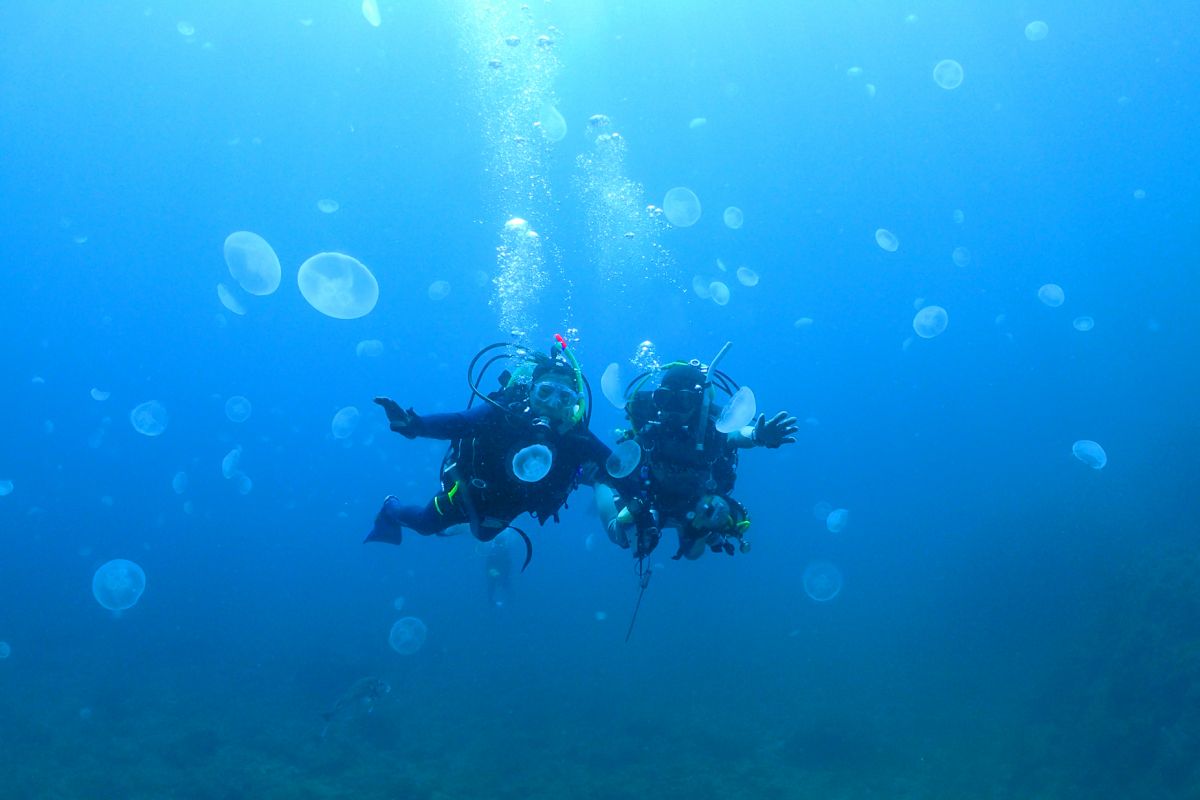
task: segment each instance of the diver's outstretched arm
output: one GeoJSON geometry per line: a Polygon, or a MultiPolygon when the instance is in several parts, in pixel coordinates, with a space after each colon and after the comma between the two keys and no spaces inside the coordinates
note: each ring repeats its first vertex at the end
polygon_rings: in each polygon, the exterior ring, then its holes
{"type": "Polygon", "coordinates": [[[735,447],[742,448],[765,447],[773,449],[796,441],[795,435],[799,429],[796,418],[784,411],[777,414],[768,421],[764,415],[759,415],[755,424],[729,434],[729,440],[735,447]]]}
{"type": "Polygon", "coordinates": [[[443,414],[419,415],[411,408],[403,409],[397,402],[385,397],[375,397],[374,402],[383,408],[389,421],[390,429],[410,439],[419,437],[448,440],[461,438],[472,435],[485,423],[486,419],[492,412],[491,407],[486,405],[477,405],[463,411],[443,414]]]}

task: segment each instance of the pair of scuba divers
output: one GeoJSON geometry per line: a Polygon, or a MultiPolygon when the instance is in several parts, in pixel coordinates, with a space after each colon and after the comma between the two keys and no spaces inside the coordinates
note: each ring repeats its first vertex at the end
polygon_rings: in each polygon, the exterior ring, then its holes
{"type": "Polygon", "coordinates": [[[395,496],[387,497],[366,540],[400,544],[404,527],[423,535],[447,535],[449,528],[466,523],[476,539],[488,543],[510,527],[523,538],[526,549],[523,571],[533,555],[529,535],[511,524],[520,514],[529,513],[541,524],[557,517],[572,491],[581,484],[594,487],[599,514],[611,541],[632,550],[640,564],[656,548],[664,528],[676,528],[680,543],[674,558],[698,558],[706,549],[731,554],[749,551],[747,510],[732,497],[739,449],[761,446],[775,448],[795,441],[796,419],[783,412],[728,434],[717,432],[716,422],[722,408],[714,401],[717,390],[731,396],[738,386],[715,366],[729,345],[707,366],[697,361],[671,363],[638,376],[627,386],[625,411],[631,427],[621,435],[641,448],[637,467],[609,471],[611,450],[590,431],[591,391],[572,352],[560,335],[548,355],[501,343],[484,348],[467,367],[471,396],[465,411],[422,416],[383,396],[374,399],[386,412],[391,430],[405,436],[450,440],[441,469],[441,490],[424,506],[403,505],[395,496]],[[512,362],[499,376],[499,388],[487,394],[479,386],[491,366],[506,359],[512,362]]]}

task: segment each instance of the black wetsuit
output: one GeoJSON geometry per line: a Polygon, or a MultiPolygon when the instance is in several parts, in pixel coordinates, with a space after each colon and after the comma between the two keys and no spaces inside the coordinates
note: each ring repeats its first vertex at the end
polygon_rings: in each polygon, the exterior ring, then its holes
{"type": "MultiPolygon", "coordinates": [[[[530,513],[542,524],[555,517],[573,489],[580,484],[592,485],[603,469],[611,450],[588,430],[578,425],[562,434],[543,426],[535,426],[527,414],[505,411],[487,402],[459,412],[418,416],[405,434],[409,439],[417,437],[452,440],[442,471],[442,491],[424,506],[384,506],[390,521],[425,535],[439,534],[455,524],[468,523],[479,540],[490,541],[522,513],[530,513]],[[519,480],[512,472],[512,458],[519,450],[534,444],[544,444],[554,456],[549,472],[541,480],[532,483],[519,480]]],[[[399,530],[393,535],[377,528],[367,540],[400,543],[399,530]]]]}

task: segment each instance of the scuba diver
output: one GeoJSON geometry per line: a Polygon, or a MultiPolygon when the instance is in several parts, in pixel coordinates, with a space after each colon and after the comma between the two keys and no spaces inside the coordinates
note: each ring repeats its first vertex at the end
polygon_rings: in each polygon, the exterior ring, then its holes
{"type": "Polygon", "coordinates": [[[673,527],[678,531],[679,545],[673,558],[698,559],[707,549],[732,555],[737,550],[748,552],[750,519],[746,508],[730,495],[734,487],[739,449],[758,447],[776,448],[796,441],[797,420],[783,411],[768,419],[762,414],[750,424],[726,434],[718,431],[716,424],[723,409],[713,401],[716,389],[732,397],[739,386],[715,367],[730,346],[728,342],[707,367],[697,360],[670,363],[637,377],[627,386],[625,410],[631,426],[622,436],[640,445],[641,461],[624,485],[599,484],[596,490],[597,507],[610,539],[623,548],[634,547],[634,557],[641,561],[656,548],[663,528],[673,527]],[[655,376],[660,379],[653,390],[645,388],[655,376]]]}
{"type": "Polygon", "coordinates": [[[574,356],[559,335],[548,356],[501,342],[488,346],[475,355],[467,370],[472,395],[466,409],[456,413],[420,415],[383,396],[373,400],[385,410],[391,430],[410,439],[418,437],[451,440],[440,472],[441,490],[424,506],[403,505],[396,496],[387,496],[365,541],[400,544],[404,527],[423,535],[446,535],[447,528],[466,523],[477,540],[488,543],[509,527],[523,537],[527,550],[522,572],[532,558],[532,545],[526,533],[510,523],[526,511],[544,525],[549,518],[556,520],[570,493],[580,484],[592,485],[603,469],[611,450],[589,431],[591,392],[574,356]],[[491,364],[511,358],[516,362],[499,375],[500,388],[486,395],[478,386],[491,364]],[[495,349],[503,352],[489,356],[476,375],[476,364],[495,349]]]}

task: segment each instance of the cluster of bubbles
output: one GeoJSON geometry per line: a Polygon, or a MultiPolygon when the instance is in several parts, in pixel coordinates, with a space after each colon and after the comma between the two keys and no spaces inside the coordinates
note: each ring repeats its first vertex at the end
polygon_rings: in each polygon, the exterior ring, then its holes
{"type": "Polygon", "coordinates": [[[397,620],[391,627],[388,638],[389,645],[393,650],[402,655],[411,655],[416,653],[424,646],[427,635],[427,628],[424,622],[418,618],[409,616],[397,620]]]}
{"type": "Polygon", "coordinates": [[[637,346],[634,354],[630,360],[631,363],[638,371],[643,372],[658,369],[661,364],[654,343],[649,340],[645,340],[637,346]]]}
{"type": "Polygon", "coordinates": [[[499,312],[501,328],[519,340],[526,340],[534,327],[534,309],[538,296],[547,283],[541,237],[524,218],[513,217],[505,223],[497,251],[498,272],[494,282],[496,291],[492,302],[499,312]]]}
{"type": "Polygon", "coordinates": [[[661,210],[645,202],[644,186],[628,177],[625,162],[627,142],[613,127],[610,117],[595,113],[587,121],[584,132],[591,146],[576,158],[576,181],[585,209],[590,250],[596,259],[600,274],[606,281],[617,284],[662,272],[669,260],[658,239],[663,227],[661,210]]]}

